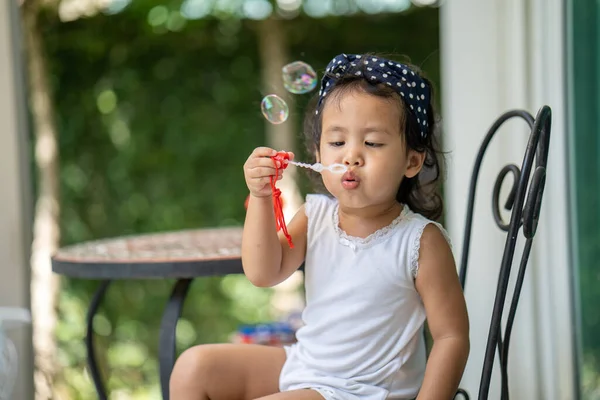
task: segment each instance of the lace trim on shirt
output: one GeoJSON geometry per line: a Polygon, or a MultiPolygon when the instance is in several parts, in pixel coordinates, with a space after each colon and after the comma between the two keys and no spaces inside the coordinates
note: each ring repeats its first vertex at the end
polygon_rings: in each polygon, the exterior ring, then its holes
{"type": "Polygon", "coordinates": [[[419,226],[413,244],[410,255],[410,270],[412,278],[415,279],[417,275],[419,267],[418,263],[419,259],[420,246],[421,242],[421,238],[424,230],[427,225],[432,224],[438,227],[439,229],[451,248],[452,248],[452,244],[450,238],[448,234],[441,224],[433,221],[428,221],[419,226]]]}
{"type": "Polygon", "coordinates": [[[354,250],[358,248],[365,248],[380,242],[388,237],[396,227],[407,215],[409,211],[408,207],[406,205],[402,205],[403,208],[400,214],[388,225],[376,231],[364,238],[349,235],[339,227],[339,204],[336,204],[333,211],[333,223],[336,234],[337,233],[340,243],[354,250]]]}

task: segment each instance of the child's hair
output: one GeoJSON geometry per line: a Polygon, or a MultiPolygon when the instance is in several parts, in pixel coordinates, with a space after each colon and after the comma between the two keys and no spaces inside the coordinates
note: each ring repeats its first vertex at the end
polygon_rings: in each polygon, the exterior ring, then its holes
{"type": "MultiPolygon", "coordinates": [[[[423,136],[421,126],[415,114],[409,110],[408,105],[391,85],[387,86],[380,82],[371,82],[365,78],[371,71],[365,62],[356,62],[340,74],[339,70],[334,77],[333,71],[327,71],[323,79],[335,79],[335,84],[328,88],[327,96],[323,98],[317,95],[310,101],[304,122],[304,131],[306,138],[307,149],[314,157],[320,145],[322,126],[322,111],[326,101],[330,101],[334,98],[339,101],[344,94],[356,91],[362,91],[377,97],[396,100],[400,105],[402,111],[400,125],[403,129],[407,150],[411,149],[418,152],[425,152],[426,156],[422,170],[413,178],[404,177],[397,193],[396,200],[401,203],[407,205],[414,211],[432,220],[438,220],[443,212],[443,204],[438,185],[443,158],[437,140],[438,122],[431,100],[428,102],[426,115],[428,131],[427,135],[423,136]]],[[[429,99],[433,98],[433,89],[430,81],[426,79],[416,67],[405,64],[429,87],[430,92],[429,99]]],[[[374,57],[380,60],[388,61],[376,55],[363,55],[362,59],[374,57]]]]}

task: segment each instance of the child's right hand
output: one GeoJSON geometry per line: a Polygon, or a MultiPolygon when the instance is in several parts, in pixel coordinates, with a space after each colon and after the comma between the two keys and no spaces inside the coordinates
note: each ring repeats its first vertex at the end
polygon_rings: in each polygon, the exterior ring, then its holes
{"type": "MultiPolygon", "coordinates": [[[[270,177],[275,175],[275,163],[278,163],[278,173],[277,180],[281,179],[284,166],[280,161],[275,161],[270,158],[277,154],[276,150],[265,147],[260,147],[255,149],[244,164],[244,174],[247,186],[251,194],[256,197],[266,197],[272,195],[270,184],[270,177]]],[[[290,160],[293,160],[295,154],[288,152],[290,160]]]]}

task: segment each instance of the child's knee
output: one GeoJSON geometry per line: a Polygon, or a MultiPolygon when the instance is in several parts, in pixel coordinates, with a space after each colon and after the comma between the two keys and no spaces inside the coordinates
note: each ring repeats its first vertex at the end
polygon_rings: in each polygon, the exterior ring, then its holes
{"type": "Polygon", "coordinates": [[[171,386],[177,386],[200,387],[204,381],[210,380],[209,374],[214,373],[214,366],[216,359],[215,351],[208,345],[202,345],[193,347],[184,351],[178,358],[173,369],[170,381],[171,386]]]}

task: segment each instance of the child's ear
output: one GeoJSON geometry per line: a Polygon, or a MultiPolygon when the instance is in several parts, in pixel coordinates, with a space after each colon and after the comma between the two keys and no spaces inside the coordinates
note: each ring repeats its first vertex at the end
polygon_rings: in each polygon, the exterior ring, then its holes
{"type": "Polygon", "coordinates": [[[315,152],[315,154],[316,162],[320,163],[320,154],[318,148],[315,152]]]}
{"type": "Polygon", "coordinates": [[[408,178],[412,178],[418,174],[422,168],[425,160],[426,154],[425,152],[418,152],[413,150],[409,150],[407,161],[408,161],[407,169],[404,175],[408,178]]]}

